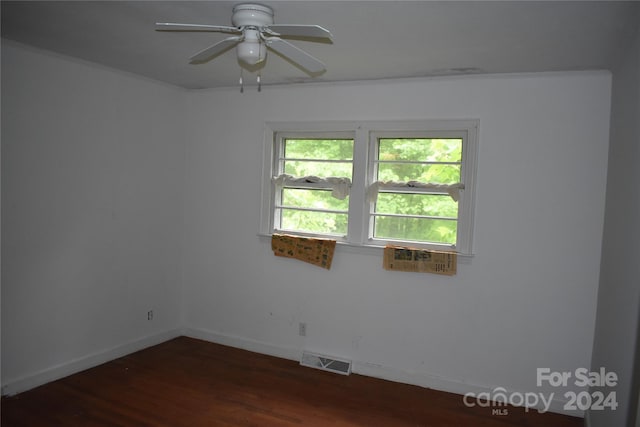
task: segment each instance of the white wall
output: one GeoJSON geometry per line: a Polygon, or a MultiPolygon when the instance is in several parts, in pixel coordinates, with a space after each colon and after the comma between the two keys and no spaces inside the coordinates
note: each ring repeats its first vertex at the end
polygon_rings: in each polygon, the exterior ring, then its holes
{"type": "Polygon", "coordinates": [[[603,366],[619,375],[620,382],[614,390],[608,388],[602,391],[615,391],[620,405],[616,411],[590,411],[590,426],[632,426],[636,417],[640,382],[639,327],[640,317],[640,227],[637,222],[640,217],[640,195],[636,186],[640,181],[640,170],[638,166],[640,159],[640,28],[628,55],[614,71],[612,99],[611,128],[603,251],[592,367],[596,369],[603,366]]]}
{"type": "Polygon", "coordinates": [[[2,369],[3,393],[13,393],[175,335],[180,324],[180,238],[182,219],[182,186],[184,155],[183,91],[95,66],[39,52],[2,41],[2,247],[2,369]],[[147,321],[147,311],[154,310],[155,319],[147,321]]]}
{"type": "Polygon", "coordinates": [[[535,388],[536,367],[569,370],[590,365],[597,292],[605,194],[611,78],[607,72],[432,79],[324,85],[253,88],[186,92],[112,71],[5,43],[2,52],[2,217],[2,380],[6,394],[174,335],[183,327],[191,335],[296,359],[303,348],[355,360],[358,372],[464,393],[500,386],[519,391],[557,391],[535,388]],[[271,255],[269,239],[258,237],[262,143],[264,121],[480,118],[475,245],[476,257],[460,266],[455,278],[383,271],[380,253],[338,248],[331,271],[271,255]],[[297,336],[300,320],[308,323],[307,338],[297,336]],[[157,314],[151,323],[145,319],[149,308],[157,314]]]}
{"type": "Polygon", "coordinates": [[[191,335],[296,359],[302,348],[356,360],[356,371],[463,393],[500,386],[519,391],[553,392],[558,390],[535,387],[536,367],[567,371],[590,366],[597,292],[605,194],[611,79],[606,72],[389,81],[332,85],[266,87],[258,94],[253,88],[203,91],[191,94],[188,115],[192,133],[187,142],[185,190],[184,309],[186,326],[191,335]],[[339,247],[330,271],[292,260],[273,257],[268,239],[257,237],[263,128],[266,121],[478,118],[480,123],[474,258],[451,277],[384,271],[380,253],[362,253],[339,247]],[[307,322],[307,338],[298,337],[299,321],[307,322]]]}

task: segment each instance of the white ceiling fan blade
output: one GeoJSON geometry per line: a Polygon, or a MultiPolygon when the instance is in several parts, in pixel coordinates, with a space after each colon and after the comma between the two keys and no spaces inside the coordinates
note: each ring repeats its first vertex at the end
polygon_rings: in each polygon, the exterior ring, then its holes
{"type": "Polygon", "coordinates": [[[288,58],[308,71],[312,73],[318,73],[323,71],[326,69],[324,64],[320,61],[299,48],[277,37],[272,37],[265,40],[268,47],[288,58]]]}
{"type": "Polygon", "coordinates": [[[242,40],[242,37],[231,37],[221,41],[198,52],[190,58],[190,63],[194,64],[207,62],[214,57],[222,53],[230,48],[234,46],[242,40]]]}
{"type": "Polygon", "coordinates": [[[329,31],[322,27],[317,25],[271,25],[267,28],[276,35],[283,36],[296,36],[307,37],[332,39],[332,35],[329,31]]]}
{"type": "Polygon", "coordinates": [[[156,31],[196,31],[213,32],[236,33],[241,33],[241,30],[235,27],[225,26],[210,25],[200,24],[191,24],[169,23],[156,23],[156,31]]]}

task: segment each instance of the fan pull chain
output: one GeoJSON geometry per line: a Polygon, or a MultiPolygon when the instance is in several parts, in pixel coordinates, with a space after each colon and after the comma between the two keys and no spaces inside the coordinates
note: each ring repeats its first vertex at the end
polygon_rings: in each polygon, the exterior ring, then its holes
{"type": "MultiPolygon", "coordinates": [[[[240,72],[239,82],[240,88],[240,92],[244,94],[244,83],[243,74],[243,70],[241,67],[240,72]]],[[[257,80],[257,88],[258,92],[261,92],[261,73],[260,75],[258,72],[256,82],[257,80]]]]}

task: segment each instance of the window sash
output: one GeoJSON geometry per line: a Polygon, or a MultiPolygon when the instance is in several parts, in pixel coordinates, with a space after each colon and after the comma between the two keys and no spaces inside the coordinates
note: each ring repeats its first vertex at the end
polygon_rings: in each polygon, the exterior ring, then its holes
{"type": "MultiPolygon", "coordinates": [[[[433,165],[453,165],[460,166],[460,173],[459,182],[452,185],[460,184],[460,190],[464,191],[464,175],[465,153],[467,149],[468,134],[467,130],[453,131],[425,131],[391,132],[387,131],[377,132],[371,132],[369,140],[369,150],[370,160],[369,164],[368,187],[371,188],[379,179],[379,165],[399,164],[420,165],[428,166],[433,165]],[[390,160],[380,159],[380,141],[390,139],[450,139],[461,140],[462,145],[461,149],[462,153],[460,161],[406,160],[390,160]]],[[[386,186],[382,189],[377,189],[378,194],[370,199],[370,203],[368,215],[368,241],[380,244],[403,242],[419,243],[420,245],[429,246],[435,245],[440,246],[444,245],[454,249],[459,248],[460,233],[459,235],[461,208],[460,197],[456,197],[458,205],[456,217],[444,217],[432,215],[417,215],[406,213],[389,214],[378,210],[377,203],[373,202],[371,199],[377,200],[377,196],[381,193],[392,194],[452,194],[437,188],[421,188],[421,186],[429,186],[433,183],[418,181],[412,187],[411,182],[399,182],[397,186],[386,186]],[[450,221],[456,223],[456,241],[452,244],[431,240],[424,240],[416,236],[412,239],[389,238],[377,233],[376,220],[383,217],[388,218],[407,218],[440,221],[450,221]]]]}
{"type": "Polygon", "coordinates": [[[274,185],[274,198],[272,230],[291,232],[304,235],[337,237],[342,240],[346,240],[347,233],[334,233],[330,232],[318,233],[309,230],[293,229],[286,227],[284,220],[285,213],[295,211],[299,212],[320,213],[329,215],[346,215],[348,225],[349,219],[349,210],[329,209],[314,207],[292,206],[283,203],[283,196],[286,189],[320,190],[327,191],[334,191],[334,186],[324,180],[332,178],[347,178],[351,181],[353,174],[353,151],[350,159],[326,159],[310,157],[286,156],[286,146],[287,140],[350,140],[352,145],[354,144],[353,133],[335,132],[277,132],[274,136],[275,151],[277,155],[274,159],[274,170],[278,177],[285,173],[287,162],[295,162],[313,164],[340,164],[351,165],[351,173],[349,177],[333,176],[317,176],[324,181],[319,182],[307,181],[299,177],[292,177],[296,182],[288,182],[285,178],[280,185],[274,185]]]}

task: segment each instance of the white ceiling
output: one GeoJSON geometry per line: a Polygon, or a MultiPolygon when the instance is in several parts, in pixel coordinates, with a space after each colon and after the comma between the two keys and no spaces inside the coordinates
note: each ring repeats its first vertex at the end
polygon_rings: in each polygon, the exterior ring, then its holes
{"type": "MultiPolygon", "coordinates": [[[[309,81],[344,81],[478,73],[496,73],[607,69],[623,54],[640,21],[640,1],[495,1],[299,1],[263,1],[274,9],[276,24],[318,24],[331,31],[334,37],[333,44],[294,40],[290,41],[327,64],[327,72],[314,78],[276,54],[270,53],[262,73],[263,84],[303,83],[309,81]]],[[[241,70],[232,49],[204,65],[189,65],[188,58],[194,53],[229,36],[221,33],[171,33],[154,31],[154,22],[173,22],[230,25],[232,6],[243,1],[17,1],[1,1],[2,37],[16,41],[187,88],[202,88],[235,86],[241,70]]],[[[251,73],[245,72],[245,80],[252,80],[251,73]]]]}

